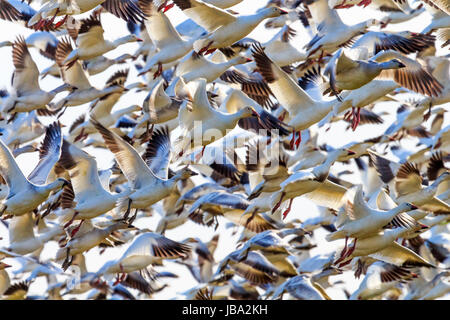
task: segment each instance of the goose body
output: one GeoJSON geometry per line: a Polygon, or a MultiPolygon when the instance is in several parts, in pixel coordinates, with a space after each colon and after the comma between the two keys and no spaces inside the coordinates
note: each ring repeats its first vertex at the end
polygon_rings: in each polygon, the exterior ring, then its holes
{"type": "Polygon", "coordinates": [[[48,138],[44,148],[48,150],[43,155],[40,162],[29,176],[28,179],[24,176],[7,146],[0,140],[0,155],[2,162],[0,169],[3,177],[7,182],[9,189],[9,195],[2,201],[1,208],[1,213],[9,215],[22,215],[35,209],[40,204],[47,199],[51,192],[61,189],[68,181],[60,178],[50,183],[46,183],[47,177],[54,164],[58,161],[61,147],[61,133],[58,126],[54,125],[47,130],[48,138]]]}
{"type": "Polygon", "coordinates": [[[198,24],[206,29],[210,33],[194,42],[194,50],[202,54],[204,51],[231,46],[231,45],[245,37],[264,20],[271,17],[276,17],[288,13],[276,7],[265,8],[255,14],[236,17],[225,11],[212,5],[196,0],[176,0],[174,2],[184,13],[198,24]]]}

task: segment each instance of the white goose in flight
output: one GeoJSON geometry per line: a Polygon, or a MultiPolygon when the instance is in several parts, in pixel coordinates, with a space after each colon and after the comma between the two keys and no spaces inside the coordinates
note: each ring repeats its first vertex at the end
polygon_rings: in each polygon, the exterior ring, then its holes
{"type": "MultiPolygon", "coordinates": [[[[307,84],[312,90],[307,92],[289,75],[285,72],[268,57],[260,44],[253,44],[252,53],[258,69],[274,95],[280,103],[288,112],[290,116],[290,120],[287,124],[294,128],[292,137],[291,146],[293,146],[295,137],[297,131],[305,130],[314,124],[322,120],[333,108],[336,103],[336,100],[327,101],[323,100],[321,94],[317,95],[316,85],[313,80],[307,84]]],[[[296,142],[297,148],[301,141],[301,133],[300,131],[296,142]]]]}
{"type": "Polygon", "coordinates": [[[26,179],[10,151],[1,140],[0,143],[0,172],[7,183],[9,188],[9,193],[6,199],[2,200],[0,212],[7,215],[22,215],[35,209],[40,204],[45,201],[51,192],[59,190],[68,183],[65,179],[59,178],[50,183],[47,183],[47,176],[59,158],[61,150],[62,141],[62,137],[59,124],[53,124],[48,127],[44,141],[40,149],[40,159],[38,164],[26,179]]]}
{"type": "Polygon", "coordinates": [[[172,0],[185,14],[199,25],[206,29],[210,33],[197,40],[194,44],[194,50],[200,54],[211,52],[218,48],[224,48],[230,46],[248,35],[265,19],[282,15],[288,13],[277,7],[271,7],[265,8],[254,14],[250,15],[245,15],[235,16],[222,9],[198,0],[172,0]]]}
{"type": "Polygon", "coordinates": [[[13,91],[3,106],[3,112],[11,113],[22,112],[29,112],[36,109],[45,109],[50,102],[58,93],[59,93],[72,87],[68,84],[63,85],[49,92],[44,91],[40,88],[39,81],[39,71],[29,52],[25,39],[21,36],[19,36],[12,45],[13,51],[13,61],[15,69],[12,80],[12,87],[13,91]]]}
{"type": "Polygon", "coordinates": [[[75,88],[69,95],[52,105],[50,109],[57,111],[70,106],[76,106],[90,102],[96,99],[110,94],[116,92],[123,92],[123,85],[116,83],[101,90],[100,90],[92,86],[88,80],[88,76],[79,61],[75,61],[69,66],[67,66],[63,63],[67,56],[71,53],[73,49],[69,39],[65,37],[58,42],[55,57],[57,63],[59,67],[62,78],[65,83],[75,88]]]}
{"type": "Polygon", "coordinates": [[[78,59],[83,60],[87,60],[95,58],[117,48],[118,47],[124,44],[139,41],[137,42],[143,41],[133,34],[130,34],[112,41],[105,40],[103,36],[104,32],[100,19],[100,15],[94,14],[87,18],[80,21],[75,21],[67,28],[69,33],[69,34],[76,44],[76,49],[71,52],[62,63],[64,65],[69,66],[78,59]]]}
{"type": "Polygon", "coordinates": [[[294,198],[304,194],[313,201],[321,205],[336,209],[340,208],[342,200],[347,190],[346,188],[330,181],[328,177],[331,167],[340,156],[355,154],[350,150],[341,148],[335,150],[330,153],[324,163],[315,167],[310,171],[296,171],[280,184],[280,190],[272,194],[271,200],[273,213],[278,209],[283,201],[289,200],[289,207],[283,214],[284,218],[290,212],[291,206],[294,198]]]}
{"type": "Polygon", "coordinates": [[[136,217],[137,209],[145,209],[166,197],[171,193],[180,179],[184,180],[196,174],[186,167],[180,170],[173,176],[170,179],[168,175],[169,164],[171,157],[170,135],[167,128],[154,131],[145,153],[146,162],[131,145],[116,134],[106,128],[94,119],[90,120],[102,136],[106,145],[114,155],[120,168],[129,182],[129,186],[134,192],[130,195],[119,200],[118,206],[120,211],[126,210],[124,218],[127,219],[131,208],[136,208],[136,213],[131,221],[136,217]]]}
{"type": "Polygon", "coordinates": [[[53,26],[54,19],[58,16],[65,15],[64,19],[58,22],[54,27],[57,28],[63,24],[64,24],[67,19],[68,15],[84,13],[93,9],[100,5],[109,12],[122,19],[135,23],[143,21],[145,19],[145,15],[139,7],[134,1],[126,0],[94,0],[90,1],[82,0],[49,0],[32,16],[28,22],[28,26],[36,29],[40,29],[44,27],[49,27],[53,26]]]}
{"type": "Polygon", "coordinates": [[[157,69],[152,78],[155,79],[163,73],[163,65],[173,62],[181,58],[189,52],[192,48],[195,38],[184,40],[176,30],[168,18],[164,13],[157,11],[152,0],[141,0],[141,7],[148,17],[145,22],[145,26],[149,36],[159,51],[147,59],[146,64],[140,72],[139,75],[143,75],[157,66],[157,69]]]}
{"type": "Polygon", "coordinates": [[[393,182],[396,195],[393,200],[398,203],[409,202],[424,210],[436,213],[448,214],[450,211],[450,205],[436,197],[436,193],[440,184],[450,180],[450,171],[444,171],[440,176],[436,178],[432,184],[426,187],[422,185],[422,178],[418,167],[412,163],[408,162],[401,164],[395,162],[387,159],[373,152],[369,152],[370,156],[382,181],[387,184],[393,182]]]}
{"type": "Polygon", "coordinates": [[[134,240],[120,258],[106,262],[96,273],[99,276],[104,276],[107,278],[114,274],[122,274],[122,276],[118,278],[117,282],[124,281],[126,274],[135,271],[145,271],[149,274],[148,268],[150,264],[159,262],[163,259],[176,259],[182,257],[186,257],[190,250],[190,246],[167,238],[162,235],[144,229],[142,234],[135,238],[134,240]]]}
{"type": "MultiPolygon", "coordinates": [[[[61,157],[59,162],[69,173],[71,180],[71,185],[65,186],[61,199],[61,204],[62,212],[56,214],[64,217],[69,216],[73,217],[64,226],[66,229],[75,219],[80,220],[91,219],[108,212],[115,208],[117,201],[122,198],[130,195],[133,191],[128,189],[121,193],[113,194],[109,193],[109,185],[105,191],[105,187],[100,180],[95,158],[74,145],[64,141],[63,143],[61,157]]],[[[78,230],[77,228],[72,233],[72,237],[78,230]]]]}

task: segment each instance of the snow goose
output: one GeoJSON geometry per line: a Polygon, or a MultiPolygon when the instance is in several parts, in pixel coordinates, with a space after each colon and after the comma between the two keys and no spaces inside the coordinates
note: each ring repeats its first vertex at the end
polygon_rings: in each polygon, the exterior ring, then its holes
{"type": "Polygon", "coordinates": [[[252,60],[247,58],[243,56],[238,56],[227,61],[222,63],[215,63],[207,59],[201,55],[194,51],[188,55],[183,59],[180,62],[175,73],[176,76],[181,76],[186,83],[200,78],[204,78],[208,83],[212,82],[218,78],[227,70],[233,66],[250,62],[252,60]]]}
{"type": "Polygon", "coordinates": [[[284,293],[287,293],[293,297],[300,300],[331,300],[331,299],[323,288],[319,285],[315,283],[311,279],[304,275],[299,275],[294,277],[287,280],[276,288],[272,293],[272,299],[281,299],[284,293]]]}
{"type": "Polygon", "coordinates": [[[90,120],[102,136],[108,149],[114,154],[119,166],[127,179],[130,187],[134,192],[130,195],[119,200],[118,206],[120,211],[127,209],[123,218],[127,219],[131,208],[141,209],[145,209],[169,195],[180,179],[186,179],[196,174],[186,167],[180,170],[172,177],[168,179],[168,167],[171,155],[170,146],[170,136],[167,128],[155,131],[144,156],[147,161],[147,164],[133,147],[115,133],[106,128],[94,119],[90,120]]]}
{"type": "Polygon", "coordinates": [[[99,74],[106,70],[110,67],[114,65],[118,65],[126,63],[126,60],[135,58],[130,54],[126,53],[114,59],[110,59],[104,56],[99,56],[97,57],[83,62],[83,67],[87,70],[89,75],[94,75],[99,74]]]}
{"type": "Polygon", "coordinates": [[[214,6],[198,0],[174,0],[173,2],[190,18],[210,33],[194,42],[194,50],[200,54],[213,51],[218,48],[224,48],[230,46],[243,38],[253,31],[262,21],[268,18],[280,16],[288,12],[276,7],[265,8],[258,12],[252,15],[235,16],[221,9],[214,6]]]}
{"type": "Polygon", "coordinates": [[[419,170],[417,166],[408,162],[401,164],[389,160],[373,152],[369,153],[375,165],[381,180],[386,184],[394,182],[396,197],[394,200],[398,203],[409,202],[418,207],[424,210],[436,213],[448,213],[450,210],[450,206],[446,203],[435,196],[439,185],[443,182],[450,180],[450,172],[446,171],[436,178],[432,184],[426,187],[422,186],[422,178],[419,170]]]}
{"type": "Polygon", "coordinates": [[[89,60],[104,54],[124,44],[139,41],[143,41],[133,34],[130,34],[112,41],[105,40],[103,37],[104,30],[101,23],[99,15],[93,14],[89,18],[73,22],[68,29],[69,34],[76,44],[76,49],[71,52],[62,63],[62,65],[70,67],[72,63],[78,59],[83,60],[89,60]]]}
{"type": "Polygon", "coordinates": [[[145,19],[145,15],[136,4],[134,1],[124,0],[96,0],[92,1],[76,0],[63,1],[55,0],[50,0],[45,3],[29,20],[27,25],[36,29],[52,26],[55,18],[64,15],[64,19],[58,22],[54,27],[57,28],[63,24],[64,24],[67,19],[68,15],[79,14],[89,11],[100,5],[109,12],[122,19],[136,23],[145,19]]]}
{"type": "Polygon", "coordinates": [[[12,45],[13,51],[13,61],[15,69],[12,81],[13,92],[9,98],[5,103],[2,110],[9,113],[22,112],[28,112],[37,109],[45,109],[52,99],[60,92],[70,89],[70,85],[63,85],[49,92],[43,91],[40,87],[38,80],[39,76],[39,71],[28,50],[27,44],[22,36],[19,36],[12,45]]]}
{"type": "Polygon", "coordinates": [[[14,7],[15,6],[11,4],[6,0],[1,0],[0,3],[0,18],[4,20],[12,21],[16,21],[20,19],[21,15],[21,12],[14,7]]]}
{"type": "Polygon", "coordinates": [[[200,239],[196,238],[189,238],[182,242],[187,243],[191,247],[191,251],[188,254],[188,258],[177,262],[187,267],[195,279],[200,283],[205,283],[209,282],[212,278],[213,272],[213,267],[215,263],[214,257],[213,255],[217,246],[219,237],[220,236],[216,235],[207,243],[203,243],[200,239]]]}
{"type": "Polygon", "coordinates": [[[174,241],[159,234],[145,230],[140,231],[147,231],[136,237],[119,259],[106,262],[97,272],[96,274],[100,276],[110,277],[113,274],[122,274],[122,276],[118,278],[118,282],[123,281],[127,273],[138,271],[147,271],[147,274],[151,274],[148,268],[151,264],[156,263],[164,259],[175,259],[186,256],[191,250],[190,246],[179,242],[174,241]]]}
{"type": "MultiPolygon", "coordinates": [[[[368,206],[363,197],[362,186],[358,185],[352,205],[346,205],[348,217],[346,220],[339,223],[338,230],[326,236],[327,241],[331,241],[342,238],[355,237],[355,244],[358,239],[368,237],[379,232],[384,227],[390,223],[398,214],[416,209],[417,208],[408,203],[404,203],[390,210],[386,211],[373,209],[368,206]]],[[[405,226],[411,228],[415,221],[411,218],[412,221],[401,221],[408,224],[405,226]]]]}
{"type": "Polygon", "coordinates": [[[272,195],[272,203],[273,207],[272,212],[275,212],[280,206],[283,201],[289,200],[289,207],[283,214],[284,218],[289,212],[294,198],[301,195],[306,194],[312,200],[320,205],[330,207],[335,209],[339,209],[342,200],[346,192],[346,188],[332,182],[327,179],[329,174],[330,169],[339,156],[352,154],[352,151],[345,149],[336,149],[335,151],[331,152],[324,163],[312,169],[312,171],[299,171],[292,174],[284,181],[280,185],[281,189],[272,195]]]}
{"type": "Polygon", "coordinates": [[[366,84],[381,74],[385,77],[390,77],[402,86],[415,92],[432,96],[439,96],[443,88],[443,86],[417,62],[404,56],[394,50],[381,51],[377,54],[367,61],[349,59],[341,49],[335,55],[326,68],[325,73],[329,75],[330,81],[330,88],[336,95],[338,90],[342,89],[349,90],[354,90],[366,84]]]}
{"type": "Polygon", "coordinates": [[[69,68],[62,63],[72,50],[72,46],[68,38],[64,38],[58,42],[55,56],[64,82],[74,88],[73,92],[64,98],[52,105],[51,109],[57,111],[70,106],[77,106],[86,103],[115,92],[123,91],[123,86],[116,83],[101,90],[91,86],[87,76],[79,61],[75,61],[69,68]]]}
{"type": "Polygon", "coordinates": [[[48,241],[56,236],[64,234],[61,227],[57,225],[45,233],[35,235],[33,228],[34,228],[35,223],[32,217],[32,213],[27,213],[20,216],[14,216],[11,220],[9,226],[9,244],[6,250],[23,255],[28,254],[42,248],[48,241]]]}
{"type": "MultiPolygon", "coordinates": [[[[128,69],[116,71],[107,81],[105,88],[118,87],[122,89],[105,95],[94,100],[90,105],[89,115],[94,118],[108,128],[114,125],[122,116],[131,114],[132,112],[142,110],[139,106],[135,105],[112,112],[112,109],[123,94],[130,90],[124,86],[128,75],[128,69]]],[[[95,128],[89,120],[84,121],[84,114],[82,117],[75,120],[69,128],[70,140],[77,141],[84,136],[96,132],[95,128]]]]}
{"type": "Polygon", "coordinates": [[[324,53],[332,53],[341,46],[346,46],[354,42],[353,38],[357,36],[365,33],[368,27],[379,24],[379,21],[372,19],[350,26],[343,23],[336,11],[337,10],[330,9],[326,0],[317,0],[308,6],[311,12],[314,21],[320,25],[317,26],[318,32],[310,42],[305,47],[307,51],[307,57],[310,58],[316,55],[319,50],[323,53],[319,56],[323,57],[324,53]]]}
{"type": "Polygon", "coordinates": [[[388,229],[375,235],[361,239],[348,251],[347,251],[336,260],[335,259],[334,264],[339,264],[339,268],[351,262],[354,257],[366,256],[399,266],[418,266],[436,268],[434,266],[415,253],[411,250],[395,242],[396,239],[404,236],[411,232],[411,229],[400,227],[401,228],[388,229]]]}
{"type": "Polygon", "coordinates": [[[217,216],[223,216],[235,224],[243,226],[250,231],[256,233],[275,228],[274,226],[261,215],[254,212],[245,212],[250,204],[244,197],[239,195],[221,191],[222,192],[212,192],[202,196],[195,201],[189,209],[189,214],[192,219],[199,218],[199,220],[206,224],[211,221],[216,221],[216,225],[218,225],[217,216]]]}
{"type": "Polygon", "coordinates": [[[9,268],[12,266],[0,261],[0,296],[4,296],[3,295],[10,286],[11,282],[10,283],[10,278],[6,270],[5,269],[9,268]]]}
{"type": "Polygon", "coordinates": [[[403,283],[417,277],[418,275],[405,268],[380,261],[377,261],[368,267],[364,280],[361,283],[357,290],[353,292],[349,299],[352,300],[356,299],[361,300],[372,299],[383,294],[390,289],[398,285],[398,283],[403,283]]]}
{"type": "MultiPolygon", "coordinates": [[[[133,191],[129,190],[116,194],[112,194],[107,190],[105,190],[99,178],[96,159],[89,154],[66,141],[63,142],[61,157],[59,163],[69,172],[71,180],[71,185],[65,186],[61,199],[61,206],[62,212],[57,214],[64,217],[72,216],[68,223],[63,227],[67,228],[75,219],[79,220],[92,219],[113,209],[119,199],[130,195],[133,191]]],[[[72,232],[72,236],[77,232],[77,228],[72,232]]]]}
{"type": "Polygon", "coordinates": [[[430,6],[426,4],[425,6],[427,11],[431,14],[432,18],[430,23],[422,30],[422,33],[430,33],[436,30],[437,30],[450,27],[450,17],[449,15],[433,6],[430,6]]]}
{"type": "Polygon", "coordinates": [[[182,134],[177,142],[178,148],[182,148],[179,154],[184,154],[184,149],[198,143],[203,147],[201,156],[206,146],[223,137],[227,134],[229,130],[234,129],[237,125],[247,130],[255,130],[258,134],[262,130],[269,131],[273,129],[286,129],[281,126],[279,121],[271,121],[272,118],[276,119],[267,112],[259,113],[251,106],[246,106],[234,113],[225,113],[215,109],[211,105],[208,99],[206,88],[206,80],[202,78],[193,82],[196,86],[193,101],[192,112],[186,107],[180,109],[178,117],[182,134]],[[201,141],[197,141],[198,139],[193,134],[198,134],[199,130],[201,134],[201,141]],[[201,123],[201,128],[196,128],[199,122],[201,123]]]}
{"type": "Polygon", "coordinates": [[[33,210],[46,199],[52,191],[59,190],[68,183],[65,179],[59,178],[50,183],[47,183],[47,176],[59,158],[62,141],[60,126],[57,124],[53,124],[48,127],[44,141],[40,150],[40,159],[37,165],[27,178],[22,173],[10,151],[1,140],[0,143],[0,153],[1,163],[0,167],[1,173],[8,185],[9,189],[9,196],[1,202],[1,213],[9,215],[22,215],[33,210]]]}
{"type": "MultiPolygon", "coordinates": [[[[409,107],[408,104],[402,104],[400,108],[397,111],[397,118],[386,130],[384,134],[398,140],[404,136],[405,134],[425,138],[430,136],[426,129],[422,125],[424,121],[429,117],[428,113],[424,114],[425,111],[429,109],[429,105],[425,104],[417,105],[412,108],[409,107]]],[[[432,110],[432,114],[436,109],[436,108],[432,110]]]]}
{"type": "Polygon", "coordinates": [[[296,30],[286,24],[272,39],[262,45],[268,57],[275,63],[280,67],[287,66],[300,61],[304,61],[306,58],[306,53],[300,51],[292,45],[292,40],[296,34],[296,30]]]}
{"type": "MultiPolygon", "coordinates": [[[[175,83],[173,93],[170,93],[169,88],[165,89],[165,84],[163,80],[159,81],[153,88],[152,90],[144,100],[143,107],[144,116],[140,120],[135,130],[145,125],[152,125],[165,123],[169,126],[169,121],[177,118],[179,110],[182,106],[188,103],[189,93],[184,90],[184,83],[182,79],[178,78],[173,80],[175,83]]],[[[144,132],[147,133],[153,130],[151,129],[144,132]]]]}
{"type": "Polygon", "coordinates": [[[435,7],[441,10],[447,14],[448,15],[450,15],[450,4],[445,0],[424,0],[424,2],[433,7],[435,7]]]}
{"type": "MultiPolygon", "coordinates": [[[[288,111],[291,119],[287,124],[294,128],[292,136],[291,146],[293,146],[296,132],[306,129],[323,119],[333,108],[335,101],[324,101],[321,96],[316,99],[306,92],[285,72],[270,59],[265,53],[262,47],[258,43],[253,45],[252,53],[258,69],[274,95],[284,108],[288,111]]],[[[313,91],[316,86],[313,80],[307,84],[313,91]]],[[[299,132],[299,137],[295,143],[297,147],[301,142],[301,132],[299,132]]]]}
{"type": "Polygon", "coordinates": [[[89,221],[85,221],[78,231],[65,245],[65,246],[59,249],[56,254],[55,260],[61,260],[65,256],[62,266],[63,270],[66,270],[72,263],[75,255],[85,252],[105,241],[115,230],[134,228],[127,222],[122,221],[116,222],[104,228],[97,227],[89,221]]]}
{"type": "Polygon", "coordinates": [[[381,28],[386,28],[390,24],[397,24],[408,21],[422,14],[426,10],[421,3],[413,8],[409,7],[408,2],[401,3],[406,7],[403,11],[399,6],[400,2],[389,0],[372,0],[371,7],[377,10],[382,13],[381,24],[381,28]]]}
{"type": "Polygon", "coordinates": [[[157,53],[150,57],[143,68],[140,72],[139,75],[145,74],[157,65],[157,69],[152,78],[155,79],[162,74],[163,68],[163,64],[171,63],[186,55],[192,48],[195,38],[193,38],[186,40],[182,39],[180,35],[173,26],[167,16],[161,12],[157,12],[152,0],[141,0],[140,5],[142,9],[148,17],[145,24],[149,36],[158,49],[157,53]]]}
{"type": "Polygon", "coordinates": [[[276,282],[281,272],[262,254],[258,252],[249,252],[243,260],[239,256],[239,250],[231,253],[221,262],[216,273],[217,274],[223,272],[227,273],[226,268],[230,267],[235,273],[244,278],[252,284],[255,285],[263,285],[276,282]]]}
{"type": "Polygon", "coordinates": [[[32,111],[28,113],[18,113],[14,118],[12,123],[7,126],[0,128],[0,132],[2,133],[2,140],[8,147],[12,149],[17,147],[23,144],[34,140],[44,134],[46,130],[45,126],[40,122],[37,116],[36,111],[32,111]]]}

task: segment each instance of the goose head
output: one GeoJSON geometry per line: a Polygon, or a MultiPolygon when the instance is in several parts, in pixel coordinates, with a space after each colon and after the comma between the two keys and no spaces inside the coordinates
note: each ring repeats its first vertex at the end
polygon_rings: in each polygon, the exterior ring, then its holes
{"type": "Polygon", "coordinates": [[[71,183],[67,180],[63,178],[57,178],[54,182],[49,185],[51,190],[59,189],[63,188],[65,186],[70,184],[71,183]]]}
{"type": "Polygon", "coordinates": [[[389,61],[388,61],[384,63],[383,62],[384,68],[391,69],[399,69],[404,68],[407,66],[399,60],[397,59],[393,59],[389,61]]]}
{"type": "Polygon", "coordinates": [[[330,158],[341,161],[345,161],[349,159],[356,154],[355,152],[349,149],[345,148],[339,148],[330,152],[329,153],[329,158],[330,158]]]}
{"type": "Polygon", "coordinates": [[[397,208],[398,211],[401,212],[406,212],[418,209],[418,207],[410,203],[401,203],[397,208]]]}
{"type": "Polygon", "coordinates": [[[368,28],[372,26],[375,26],[381,24],[379,23],[381,22],[376,19],[370,19],[366,21],[366,28],[368,28]]]}
{"type": "Polygon", "coordinates": [[[9,265],[3,262],[0,262],[0,270],[3,270],[7,268],[11,267],[11,265],[9,265]]]}
{"type": "Polygon", "coordinates": [[[273,18],[278,17],[282,15],[288,14],[288,12],[277,7],[270,7],[262,10],[262,13],[264,17],[269,18],[273,18]]]}
{"type": "Polygon", "coordinates": [[[185,180],[193,176],[195,176],[198,174],[187,167],[182,168],[179,175],[179,179],[184,180],[185,180]]]}
{"type": "Polygon", "coordinates": [[[239,117],[242,118],[248,118],[253,116],[260,117],[259,114],[253,107],[249,106],[246,106],[240,110],[239,113],[239,117]]]}
{"type": "Polygon", "coordinates": [[[234,64],[236,64],[236,65],[248,63],[253,61],[253,60],[244,56],[239,56],[233,59],[234,64]]]}
{"type": "Polygon", "coordinates": [[[119,221],[110,226],[112,228],[110,229],[117,230],[127,229],[134,230],[138,230],[138,228],[137,228],[128,222],[126,221],[119,221]]]}
{"type": "Polygon", "coordinates": [[[136,42],[143,42],[143,40],[138,37],[134,34],[130,34],[118,39],[117,41],[120,45],[121,44],[136,42]]]}

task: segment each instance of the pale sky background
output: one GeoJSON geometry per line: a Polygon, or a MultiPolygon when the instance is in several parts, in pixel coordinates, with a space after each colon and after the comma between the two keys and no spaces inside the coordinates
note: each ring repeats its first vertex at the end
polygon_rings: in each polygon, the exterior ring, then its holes
{"type": "MultiPolygon", "coordinates": [[[[326,143],[336,148],[353,141],[359,141],[376,136],[385,131],[395,118],[395,114],[398,104],[380,103],[375,111],[387,111],[392,114],[383,117],[384,124],[376,126],[371,125],[361,126],[354,132],[345,130],[347,124],[342,122],[333,124],[328,132],[320,129],[319,144],[326,143]]],[[[215,233],[220,233],[219,244],[214,257],[218,262],[235,248],[242,226],[234,237],[232,233],[236,228],[225,229],[227,220],[219,219],[220,224],[217,230],[200,226],[189,221],[180,227],[166,231],[166,236],[171,239],[180,241],[188,237],[197,237],[204,241],[209,241],[215,233]]],[[[186,268],[170,261],[166,261],[163,268],[157,266],[157,270],[167,270],[179,275],[179,279],[171,280],[162,279],[159,284],[168,283],[169,287],[152,297],[161,299],[184,298],[179,294],[198,284],[186,268]]],[[[85,254],[89,271],[96,272],[106,261],[118,258],[128,246],[124,246],[107,250],[102,256],[96,247],[85,254]]],[[[330,283],[343,280],[345,284],[340,284],[326,290],[332,299],[341,299],[345,298],[342,288],[346,288],[351,294],[363,279],[355,280],[352,271],[348,271],[341,275],[332,277],[330,283]]],[[[128,33],[125,22],[106,12],[102,17],[102,24],[105,30],[105,38],[113,40],[128,33]]],[[[291,212],[286,221],[297,218],[302,220],[319,215],[317,207],[306,199],[296,198],[291,212]]],[[[345,23],[354,24],[370,18],[380,17],[380,13],[358,7],[337,11],[345,23]]],[[[10,88],[10,80],[13,70],[11,47],[0,48],[0,61],[2,61],[2,71],[0,75],[0,88],[10,88]]],[[[312,256],[321,253],[328,253],[343,245],[341,241],[329,243],[324,239],[326,233],[322,228],[314,231],[313,242],[318,245],[308,253],[312,256]]],[[[424,13],[408,22],[389,26],[387,30],[420,32],[430,21],[430,14],[424,13]]],[[[13,40],[19,35],[29,36],[33,31],[10,22],[0,21],[1,35],[0,41],[13,40]]],[[[135,104],[141,105],[147,93],[137,93],[133,90],[123,95],[113,110],[117,110],[135,104]]],[[[89,153],[97,157],[99,169],[105,169],[111,166],[112,154],[108,151],[85,148],[89,153]]],[[[252,13],[266,4],[266,1],[254,0],[247,0],[232,9],[243,14],[252,13]]],[[[90,77],[91,84],[100,89],[113,72],[124,68],[126,64],[113,66],[103,73],[90,77]]],[[[38,160],[38,153],[18,156],[18,163],[25,174],[31,172],[38,160]]],[[[88,105],[69,108],[60,120],[64,125],[69,125],[81,114],[86,112],[88,105]]],[[[266,30],[263,23],[248,36],[252,37],[262,42],[268,41],[278,30],[266,30]]],[[[298,21],[291,26],[298,31],[293,43],[300,48],[311,39],[298,21]]],[[[141,219],[135,222],[136,227],[155,229],[160,217],[157,208],[153,217],[141,219]]],[[[105,55],[113,59],[124,53],[133,53],[138,48],[138,44],[127,44],[105,55]]],[[[40,71],[53,63],[42,56],[34,49],[29,49],[40,71]]],[[[177,7],[169,11],[168,16],[175,26],[187,18],[177,7]]],[[[62,84],[60,79],[48,76],[40,83],[43,89],[50,90],[62,84]]],[[[47,243],[41,256],[43,261],[54,257],[57,247],[55,242],[47,243]]],[[[30,286],[30,294],[39,294],[46,285],[44,278],[39,278],[30,286]]],[[[356,184],[362,182],[353,161],[350,166],[345,167],[357,173],[343,177],[356,184]]],[[[6,228],[0,223],[0,246],[8,246],[8,237],[6,228]]],[[[137,73],[133,65],[129,63],[130,72],[127,84],[137,81],[137,73]]],[[[333,168],[333,172],[338,172],[343,166],[337,163],[333,168]]],[[[46,125],[54,119],[39,117],[46,125]]],[[[412,140],[406,146],[413,146],[416,140],[412,140]]],[[[63,94],[58,96],[54,101],[58,101],[63,94]]],[[[16,266],[13,260],[7,260],[16,266]]],[[[449,123],[447,116],[445,125],[449,123]]]]}

